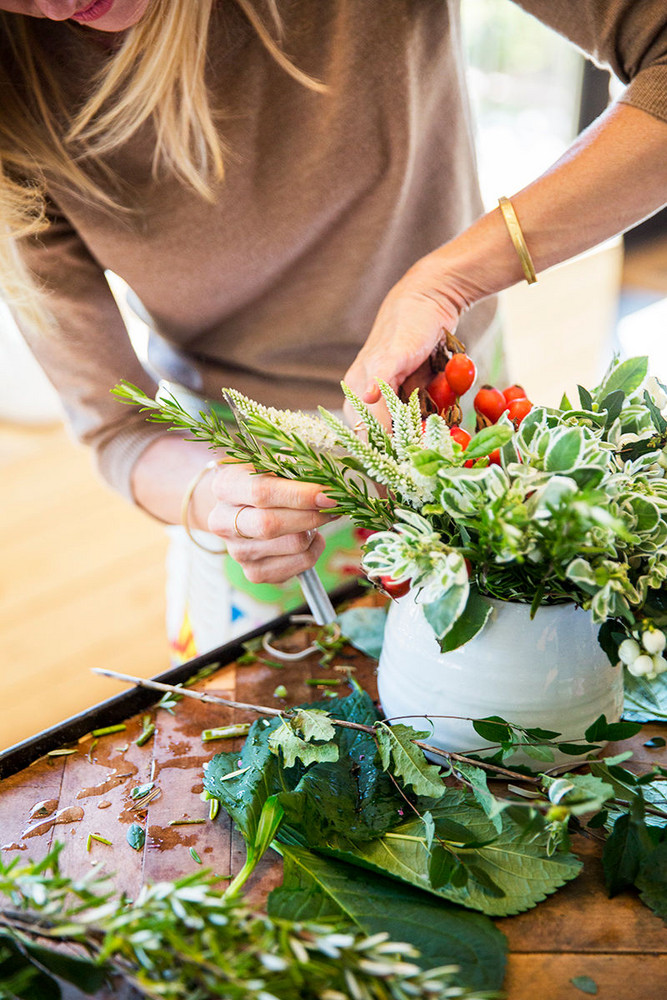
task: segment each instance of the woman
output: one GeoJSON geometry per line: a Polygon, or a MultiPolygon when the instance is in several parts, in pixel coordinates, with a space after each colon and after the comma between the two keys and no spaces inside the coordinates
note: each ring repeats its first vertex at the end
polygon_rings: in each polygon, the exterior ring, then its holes
{"type": "MultiPolygon", "coordinates": [[[[137,361],[104,275],[105,267],[124,277],[151,318],[150,368],[196,406],[228,384],[267,404],[293,407],[340,406],[340,377],[379,409],[378,377],[397,385],[419,381],[443,328],[459,331],[477,361],[491,369],[496,352],[492,294],[524,278],[524,270],[499,209],[482,215],[461,64],[456,0],[331,0],[326,4],[199,0],[0,0],[1,91],[0,154],[4,170],[0,206],[16,239],[2,256],[4,283],[32,348],[61,393],[75,432],[94,447],[102,474],[125,495],[167,524],[180,524],[184,495],[187,526],[219,535],[251,583],[273,586],[314,565],[321,554],[328,501],[315,485],[252,476],[247,468],[226,466],[205,473],[207,449],[161,432],[112,400],[108,390],[122,377],[154,392],[154,382],[137,361]]],[[[622,97],[546,174],[512,198],[523,236],[538,271],[598,243],[658,209],[667,198],[667,20],[662,0],[523,0],[523,6],[610,65],[629,85],[622,97]]],[[[220,620],[219,558],[188,547],[192,576],[180,603],[205,621],[220,620]]],[[[228,586],[226,627],[248,628],[247,607],[228,586]]],[[[223,639],[199,626],[198,652],[223,639]]]]}

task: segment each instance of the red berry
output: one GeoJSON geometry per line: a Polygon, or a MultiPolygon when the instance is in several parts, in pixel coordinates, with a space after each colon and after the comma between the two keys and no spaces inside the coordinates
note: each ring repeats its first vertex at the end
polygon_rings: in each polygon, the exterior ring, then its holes
{"type": "Polygon", "coordinates": [[[380,583],[384,592],[394,600],[407,594],[411,587],[411,583],[410,579],[399,582],[394,581],[391,576],[385,575],[380,577],[380,583]]]}
{"type": "Polygon", "coordinates": [[[504,390],[503,391],[503,395],[508,405],[513,399],[522,399],[526,398],[526,393],[522,386],[514,384],[504,390]]]}
{"type": "Polygon", "coordinates": [[[474,407],[477,412],[495,424],[507,407],[507,403],[503,394],[497,389],[489,385],[484,385],[477,393],[474,399],[474,407]]]}
{"type": "Polygon", "coordinates": [[[514,398],[509,404],[507,411],[507,415],[514,425],[516,429],[532,409],[532,403],[526,398],[514,398]]]}
{"type": "Polygon", "coordinates": [[[468,391],[474,382],[476,375],[476,369],[473,361],[464,353],[457,353],[446,363],[445,374],[448,382],[454,392],[459,396],[468,391]]]}
{"type": "Polygon", "coordinates": [[[427,387],[427,391],[440,412],[444,411],[455,404],[456,400],[456,395],[449,383],[444,372],[440,372],[434,378],[427,387]]]}
{"type": "Polygon", "coordinates": [[[455,426],[450,429],[450,436],[460,445],[463,450],[465,450],[469,444],[472,436],[464,429],[458,426],[455,426]]]}
{"type": "Polygon", "coordinates": [[[500,449],[497,448],[490,453],[488,457],[489,464],[501,465],[501,460],[500,449]]]}

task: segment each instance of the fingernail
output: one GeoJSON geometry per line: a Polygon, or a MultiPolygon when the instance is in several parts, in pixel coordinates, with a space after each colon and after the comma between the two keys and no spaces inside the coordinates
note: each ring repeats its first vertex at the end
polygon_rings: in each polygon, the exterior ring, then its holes
{"type": "Polygon", "coordinates": [[[317,494],[315,499],[315,503],[318,508],[328,508],[337,506],[337,501],[333,499],[324,493],[321,492],[317,494]]]}

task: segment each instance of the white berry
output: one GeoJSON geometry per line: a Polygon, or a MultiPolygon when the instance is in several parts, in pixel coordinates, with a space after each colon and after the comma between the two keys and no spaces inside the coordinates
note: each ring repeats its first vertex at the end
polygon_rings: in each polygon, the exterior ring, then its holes
{"type": "Polygon", "coordinates": [[[667,638],[661,630],[657,629],[643,631],[645,632],[642,635],[642,644],[645,650],[651,655],[657,654],[662,652],[667,644],[667,638]]]}
{"type": "Polygon", "coordinates": [[[655,675],[657,675],[667,671],[667,660],[660,654],[656,654],[652,656],[653,666],[653,671],[655,675]]]}
{"type": "Polygon", "coordinates": [[[652,674],[654,671],[654,666],[653,659],[647,654],[642,654],[636,658],[633,662],[627,665],[630,673],[635,676],[644,676],[652,674]]]}
{"type": "Polygon", "coordinates": [[[619,645],[618,654],[621,661],[627,665],[631,664],[640,656],[642,651],[637,641],[628,637],[619,645]]]}

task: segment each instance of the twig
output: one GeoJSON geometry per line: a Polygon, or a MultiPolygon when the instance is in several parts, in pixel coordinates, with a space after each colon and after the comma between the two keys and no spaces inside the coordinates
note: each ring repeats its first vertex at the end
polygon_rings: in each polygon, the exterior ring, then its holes
{"type": "MultiPolygon", "coordinates": [[[[205,702],[253,711],[263,715],[271,715],[289,719],[290,711],[247,703],[243,703],[186,689],[136,677],[101,668],[92,668],[94,673],[152,689],[180,694],[205,702]]],[[[539,784],[540,779],[531,777],[501,767],[476,760],[472,761],[466,756],[434,746],[419,740],[411,741],[423,750],[445,758],[474,764],[479,767],[520,781],[539,784]]],[[[373,727],[331,717],[331,721],[334,725],[374,735],[376,731],[373,727]]]]}

